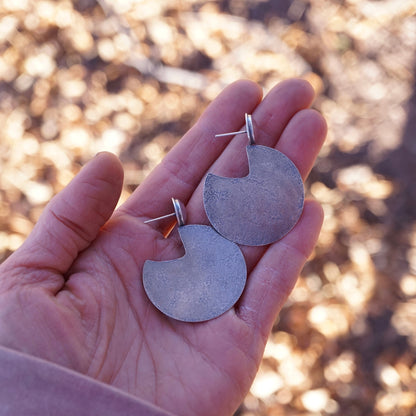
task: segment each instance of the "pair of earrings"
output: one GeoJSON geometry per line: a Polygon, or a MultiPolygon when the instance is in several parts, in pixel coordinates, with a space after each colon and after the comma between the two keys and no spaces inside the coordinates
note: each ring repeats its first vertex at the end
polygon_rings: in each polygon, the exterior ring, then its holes
{"type": "Polygon", "coordinates": [[[249,139],[249,144],[246,148],[249,166],[249,174],[243,178],[229,178],[221,177],[208,173],[204,186],[204,208],[212,227],[203,225],[185,225],[184,217],[185,213],[181,202],[172,198],[175,213],[145,222],[149,222],[176,214],[179,227],[179,233],[185,249],[185,255],[179,259],[167,261],[146,261],[143,270],[143,285],[149,299],[163,313],[178,320],[189,322],[199,322],[209,320],[219,316],[232,307],[240,297],[245,286],[247,272],[244,258],[237,244],[256,246],[266,245],[278,240],[288,233],[297,222],[303,210],[304,196],[303,182],[299,172],[291,160],[279,151],[255,143],[253,123],[250,115],[245,114],[246,129],[242,131],[215,135],[216,137],[246,133],[249,139]]]}

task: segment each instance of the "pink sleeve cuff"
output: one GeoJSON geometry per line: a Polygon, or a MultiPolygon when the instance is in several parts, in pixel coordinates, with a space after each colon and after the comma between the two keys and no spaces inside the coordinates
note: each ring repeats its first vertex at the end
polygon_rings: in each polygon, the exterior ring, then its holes
{"type": "Polygon", "coordinates": [[[96,415],[105,416],[121,415],[126,416],[174,416],[169,413],[118,389],[68,369],[32,356],[8,349],[0,346],[0,416],[18,415],[22,416],[26,415],[35,416],[56,415],[65,416],[69,415],[86,416],[96,415]]]}

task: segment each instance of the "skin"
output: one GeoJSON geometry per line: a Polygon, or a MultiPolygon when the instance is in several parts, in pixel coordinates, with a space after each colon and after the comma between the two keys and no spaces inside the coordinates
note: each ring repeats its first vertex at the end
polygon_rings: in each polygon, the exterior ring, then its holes
{"type": "Polygon", "coordinates": [[[162,236],[172,224],[167,221],[143,225],[144,220],[172,212],[171,196],[185,202],[189,224],[209,224],[203,209],[202,190],[204,178],[208,171],[224,176],[239,177],[247,174],[246,135],[216,139],[213,134],[241,129],[246,111],[253,115],[257,143],[278,149],[291,158],[304,178],[308,175],[326,135],[326,123],[318,113],[308,108],[313,100],[313,89],[303,80],[289,80],[278,85],[262,100],[260,87],[250,81],[239,81],[229,86],[211,103],[197,123],[178,143],[160,164],[121,207],[115,210],[122,186],[123,173],[120,161],[113,154],[101,153],[91,160],[65,189],[51,200],[31,234],[22,246],[0,266],[0,344],[59,364],[114,386],[179,415],[231,415],[243,400],[254,378],[273,324],[314,246],[322,223],[322,209],[315,201],[306,201],[302,216],[292,231],[281,240],[267,247],[242,247],[248,270],[248,281],[243,294],[235,307],[216,319],[202,323],[183,323],[166,317],[153,307],[144,292],[140,277],[145,259],[166,260],[181,257],[183,249],[175,231],[167,239],[162,236]]]}

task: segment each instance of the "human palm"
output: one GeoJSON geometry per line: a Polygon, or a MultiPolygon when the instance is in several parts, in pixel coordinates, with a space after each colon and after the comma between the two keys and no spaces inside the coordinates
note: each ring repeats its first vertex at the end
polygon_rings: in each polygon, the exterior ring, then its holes
{"type": "Polygon", "coordinates": [[[217,318],[203,323],[184,323],[166,317],[149,302],[142,285],[142,270],[145,259],[164,260],[178,258],[184,253],[176,231],[167,238],[162,237],[171,224],[167,220],[156,224],[143,224],[145,219],[169,213],[171,209],[170,197],[175,197],[186,203],[189,224],[208,224],[202,204],[202,183],[208,170],[227,177],[247,174],[244,135],[232,139],[213,139],[216,132],[236,131],[241,126],[244,114],[252,112],[259,144],[277,148],[291,158],[297,166],[303,178],[307,176],[325,136],[325,123],[319,114],[307,108],[314,97],[310,86],[303,81],[293,80],[277,85],[262,102],[259,88],[251,82],[243,81],[232,84],[211,104],[197,123],[121,207],[114,211],[122,186],[122,168],[117,158],[109,153],[98,154],[59,195],[51,201],[28,239],[0,268],[0,344],[59,364],[119,388],[177,414],[186,415],[231,415],[245,396],[257,370],[267,338],[277,314],[290,291],[317,238],[322,219],[321,209],[315,202],[307,201],[299,222],[290,233],[278,242],[266,247],[242,247],[248,270],[247,286],[235,307],[217,318]]]}

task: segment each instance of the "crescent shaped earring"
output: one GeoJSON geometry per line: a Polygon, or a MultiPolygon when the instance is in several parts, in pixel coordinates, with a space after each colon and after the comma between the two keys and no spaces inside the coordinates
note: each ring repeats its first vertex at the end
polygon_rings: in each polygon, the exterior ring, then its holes
{"type": "Polygon", "coordinates": [[[203,197],[205,210],[211,224],[217,232],[229,240],[243,245],[260,246],[269,244],[280,239],[290,231],[297,222],[303,210],[304,200],[304,189],[301,175],[292,161],[282,153],[272,148],[255,144],[253,123],[251,115],[245,114],[246,129],[242,131],[215,135],[216,137],[247,133],[250,144],[246,147],[249,166],[249,174],[243,178],[230,178],[220,177],[210,173],[206,177],[203,197]]]}
{"type": "Polygon", "coordinates": [[[209,320],[221,315],[232,307],[237,301],[241,295],[245,286],[247,273],[244,257],[238,245],[222,237],[212,227],[204,225],[185,225],[185,211],[183,205],[179,200],[172,198],[175,212],[156,219],[145,221],[149,222],[170,216],[176,215],[179,226],[179,233],[185,249],[185,255],[178,259],[166,261],[154,261],[148,260],[144,263],[143,274],[143,283],[146,294],[155,307],[166,315],[180,321],[191,322],[199,322],[209,320]]]}

